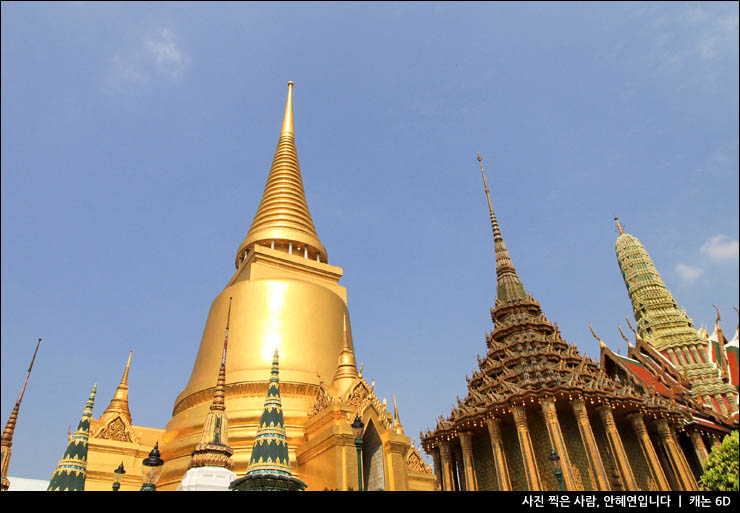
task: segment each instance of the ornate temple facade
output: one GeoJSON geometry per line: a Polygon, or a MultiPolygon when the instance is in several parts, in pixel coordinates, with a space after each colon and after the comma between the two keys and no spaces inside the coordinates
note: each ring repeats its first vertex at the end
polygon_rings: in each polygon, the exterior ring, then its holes
{"type": "Polygon", "coordinates": [[[440,416],[435,428],[422,435],[423,449],[432,456],[440,487],[446,490],[678,490],[697,490],[696,479],[677,441],[676,427],[682,423],[682,412],[676,403],[640,389],[619,375],[609,376],[596,362],[581,354],[575,346],[563,340],[556,323],[550,323],[541,310],[540,303],[527,293],[517,274],[502,236],[492,205],[482,163],[480,168],[488,201],[495,246],[497,281],[497,296],[491,312],[495,330],[486,334],[486,356],[478,359],[478,369],[468,379],[468,392],[447,417],[440,416]]]}

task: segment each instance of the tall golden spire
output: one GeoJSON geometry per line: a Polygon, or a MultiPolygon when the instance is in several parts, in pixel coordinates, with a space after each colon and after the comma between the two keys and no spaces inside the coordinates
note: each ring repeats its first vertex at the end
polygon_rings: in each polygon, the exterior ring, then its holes
{"type": "Polygon", "coordinates": [[[488,203],[494,239],[496,261],[498,298],[503,301],[514,299],[526,299],[527,295],[514,267],[505,244],[502,237],[498,222],[493,209],[489,191],[480,153],[478,153],[477,159],[478,159],[488,203]]]}
{"type": "Polygon", "coordinates": [[[306,201],[294,138],[293,106],[292,95],[293,82],[289,82],[288,94],[283,122],[277,147],[262,199],[247,236],[238,249],[236,259],[237,268],[256,243],[322,262],[327,262],[327,253],[316,232],[306,201]]]}
{"type": "Polygon", "coordinates": [[[28,382],[39,346],[42,339],[39,338],[23,384],[16,402],[1,437],[0,445],[1,449],[0,472],[1,481],[0,488],[1,491],[7,491],[9,487],[10,483],[7,476],[11,454],[12,440],[21,402],[28,382]]]}
{"type": "Polygon", "coordinates": [[[195,446],[191,458],[189,468],[194,468],[207,466],[212,467],[222,467],[232,471],[234,465],[231,459],[233,451],[228,442],[228,428],[224,397],[225,393],[226,373],[225,369],[232,297],[230,297],[220,369],[210,410],[205,420],[200,442],[195,446]]]}

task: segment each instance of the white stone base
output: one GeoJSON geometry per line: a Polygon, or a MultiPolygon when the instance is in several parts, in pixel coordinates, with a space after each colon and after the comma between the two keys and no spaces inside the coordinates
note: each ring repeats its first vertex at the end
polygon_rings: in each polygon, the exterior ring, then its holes
{"type": "Polygon", "coordinates": [[[183,477],[176,491],[229,491],[229,484],[238,477],[234,472],[221,467],[206,467],[190,468],[183,477]]]}

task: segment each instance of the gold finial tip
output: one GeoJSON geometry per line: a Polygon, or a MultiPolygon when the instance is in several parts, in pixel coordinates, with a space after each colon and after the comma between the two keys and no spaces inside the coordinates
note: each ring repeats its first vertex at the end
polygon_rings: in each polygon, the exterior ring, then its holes
{"type": "Polygon", "coordinates": [[[477,159],[479,162],[483,160],[482,159],[480,152],[478,152],[477,157],[477,159]]]}
{"type": "Polygon", "coordinates": [[[289,87],[291,87],[295,84],[294,83],[293,81],[289,81],[288,84],[289,87]]]}

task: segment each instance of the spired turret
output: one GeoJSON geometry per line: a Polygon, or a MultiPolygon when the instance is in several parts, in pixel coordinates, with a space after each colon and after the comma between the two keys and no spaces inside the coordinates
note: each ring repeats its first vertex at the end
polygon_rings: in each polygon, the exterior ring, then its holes
{"type": "Polygon", "coordinates": [[[290,81],[281,133],[262,199],[246,238],[237,250],[235,273],[212,304],[189,381],[175,401],[173,414],[162,439],[162,456],[166,463],[158,489],[174,490],[188,467],[191,455],[203,432],[203,423],[208,414],[222,354],[223,328],[227,320],[229,298],[233,298],[230,323],[225,390],[229,421],[229,443],[233,451],[234,473],[243,474],[248,465],[268,386],[267,378],[275,349],[280,352],[283,407],[292,462],[296,462],[294,451],[304,442],[304,430],[308,412],[322,384],[327,382],[332,396],[341,395],[357,376],[346,291],[339,283],[343,269],[327,264],[327,251],[318,238],[305,198],[295,144],[292,99],[293,85],[290,81]]]}
{"type": "MultiPolygon", "coordinates": [[[[737,409],[737,389],[727,382],[728,374],[720,358],[717,366],[707,357],[708,343],[697,330],[692,320],[683,309],[679,310],[678,304],[662,280],[650,256],[637,238],[625,232],[618,219],[614,217],[619,233],[615,246],[617,259],[632,305],[638,336],[657,350],[693,382],[692,391],[720,415],[731,416],[737,409]]],[[[718,311],[716,327],[720,332],[718,311]]]]}

